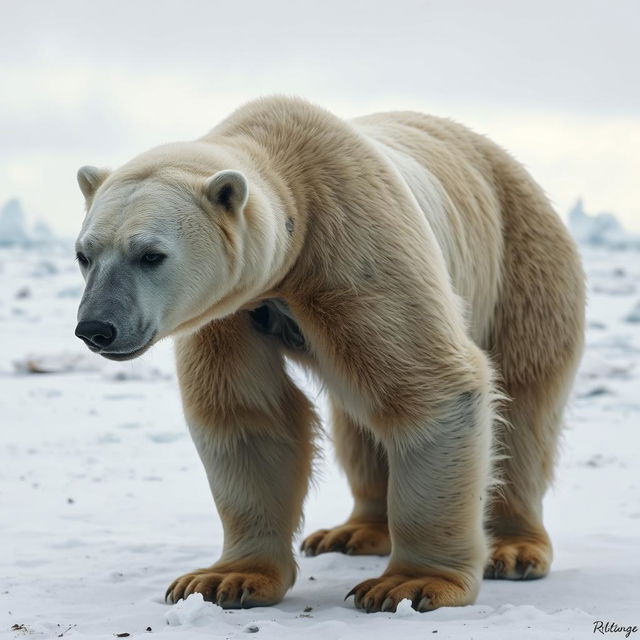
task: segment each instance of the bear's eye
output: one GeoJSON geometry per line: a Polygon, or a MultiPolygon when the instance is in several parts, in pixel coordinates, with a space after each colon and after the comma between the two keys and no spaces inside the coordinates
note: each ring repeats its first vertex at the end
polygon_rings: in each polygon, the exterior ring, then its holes
{"type": "Polygon", "coordinates": [[[166,255],[159,253],[147,253],[142,256],[141,260],[142,264],[150,266],[156,266],[162,263],[165,259],[166,255]]]}
{"type": "Polygon", "coordinates": [[[76,258],[81,266],[86,268],[89,264],[89,259],[81,252],[77,252],[76,254],[76,258]]]}

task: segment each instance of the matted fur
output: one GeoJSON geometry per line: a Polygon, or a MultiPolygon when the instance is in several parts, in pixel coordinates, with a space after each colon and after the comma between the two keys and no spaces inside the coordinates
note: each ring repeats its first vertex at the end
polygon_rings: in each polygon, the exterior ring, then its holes
{"type": "MultiPolygon", "coordinates": [[[[412,112],[378,114],[346,122],[300,99],[276,97],[248,103],[196,142],[166,145],[143,154],[113,173],[87,168],[79,176],[89,211],[78,241],[78,251],[94,251],[88,263],[109,270],[126,258],[131,236],[162,235],[168,245],[165,280],[133,275],[138,293],[153,289],[140,313],[154,330],[153,340],[177,334],[176,351],[185,416],[207,472],[226,536],[218,563],[175,580],[166,594],[172,602],[196,590],[227,607],[277,603],[296,578],[291,539],[299,524],[313,457],[313,433],[318,421],[308,400],[285,373],[285,354],[308,366],[326,385],[333,407],[336,448],[354,493],[355,507],[347,523],[312,534],[302,545],[309,555],[329,551],[392,554],[386,573],[354,588],[355,603],[368,611],[391,610],[407,596],[418,610],[474,602],[483,576],[510,578],[542,577],[549,569],[552,548],[542,522],[542,498],[551,478],[562,412],[582,349],[584,314],[583,275],[574,245],[539,187],[516,161],[490,141],[453,122],[412,112]],[[495,398],[505,395],[503,419],[497,419],[495,398]],[[296,340],[278,338],[277,327],[287,326],[296,340]],[[269,322],[268,314],[284,310],[286,322],[269,322]],[[502,484],[498,495],[491,484],[498,476],[502,484]],[[251,311],[269,301],[260,316],[251,311]]],[[[101,280],[87,271],[88,290],[101,280]]]]}

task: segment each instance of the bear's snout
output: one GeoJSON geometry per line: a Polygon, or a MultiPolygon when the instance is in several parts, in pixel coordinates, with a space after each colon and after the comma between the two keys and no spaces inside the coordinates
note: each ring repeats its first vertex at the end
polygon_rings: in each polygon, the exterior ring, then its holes
{"type": "Polygon", "coordinates": [[[117,334],[116,328],[113,324],[106,322],[92,320],[88,321],[82,321],[78,323],[75,331],[75,335],[84,341],[89,348],[96,350],[104,349],[113,343],[117,334]]]}

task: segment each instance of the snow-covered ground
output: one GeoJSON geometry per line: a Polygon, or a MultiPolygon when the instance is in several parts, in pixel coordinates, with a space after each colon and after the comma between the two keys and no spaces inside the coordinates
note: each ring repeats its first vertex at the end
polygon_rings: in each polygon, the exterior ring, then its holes
{"type": "MultiPolygon", "coordinates": [[[[195,595],[173,607],[163,603],[164,590],[176,576],[214,561],[221,549],[222,533],[203,471],[183,422],[169,343],[162,343],[138,361],[111,363],[89,353],[73,335],[76,308],[82,286],[70,248],[0,249],[0,637],[67,638],[159,637],[166,638],[240,638],[251,632],[263,638],[428,638],[542,638],[592,637],[595,620],[640,626],[640,252],[584,249],[590,289],[586,354],[573,395],[556,484],[546,500],[546,521],[555,545],[555,559],[550,577],[532,582],[485,581],[476,605],[421,614],[410,610],[366,615],[342,599],[355,584],[382,571],[386,559],[327,554],[314,558],[299,557],[299,581],[277,607],[226,612],[195,595]]],[[[343,521],[350,508],[349,492],[328,445],[317,483],[306,502],[304,532],[343,521]]],[[[322,397],[306,382],[308,389],[322,406],[322,397]]]]}

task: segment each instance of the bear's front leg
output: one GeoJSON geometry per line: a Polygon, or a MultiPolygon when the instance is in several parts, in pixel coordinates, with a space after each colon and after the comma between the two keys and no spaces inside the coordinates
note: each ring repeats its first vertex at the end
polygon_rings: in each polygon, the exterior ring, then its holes
{"type": "MultiPolygon", "coordinates": [[[[481,367],[477,380],[464,391],[457,389],[454,395],[442,398],[434,404],[431,414],[404,424],[390,422],[377,428],[388,454],[389,467],[388,514],[392,551],[387,569],[381,577],[362,582],[351,591],[357,607],[368,611],[395,611],[399,602],[405,598],[411,600],[413,608],[419,611],[428,611],[444,606],[460,606],[474,602],[480,586],[488,550],[483,527],[483,519],[490,473],[491,430],[493,418],[488,367],[481,367]]],[[[456,381],[452,380],[452,388],[457,387],[456,381]]]]}
{"type": "Polygon", "coordinates": [[[192,336],[178,339],[176,347],[178,368],[184,407],[194,441],[206,470],[212,493],[224,527],[224,543],[221,558],[209,568],[196,570],[175,580],[167,591],[166,600],[175,602],[195,592],[225,608],[264,606],[278,603],[295,580],[296,568],[292,550],[292,536],[298,525],[311,467],[313,426],[317,419],[308,400],[286,375],[282,356],[276,343],[254,332],[245,313],[214,323],[192,336]]]}

